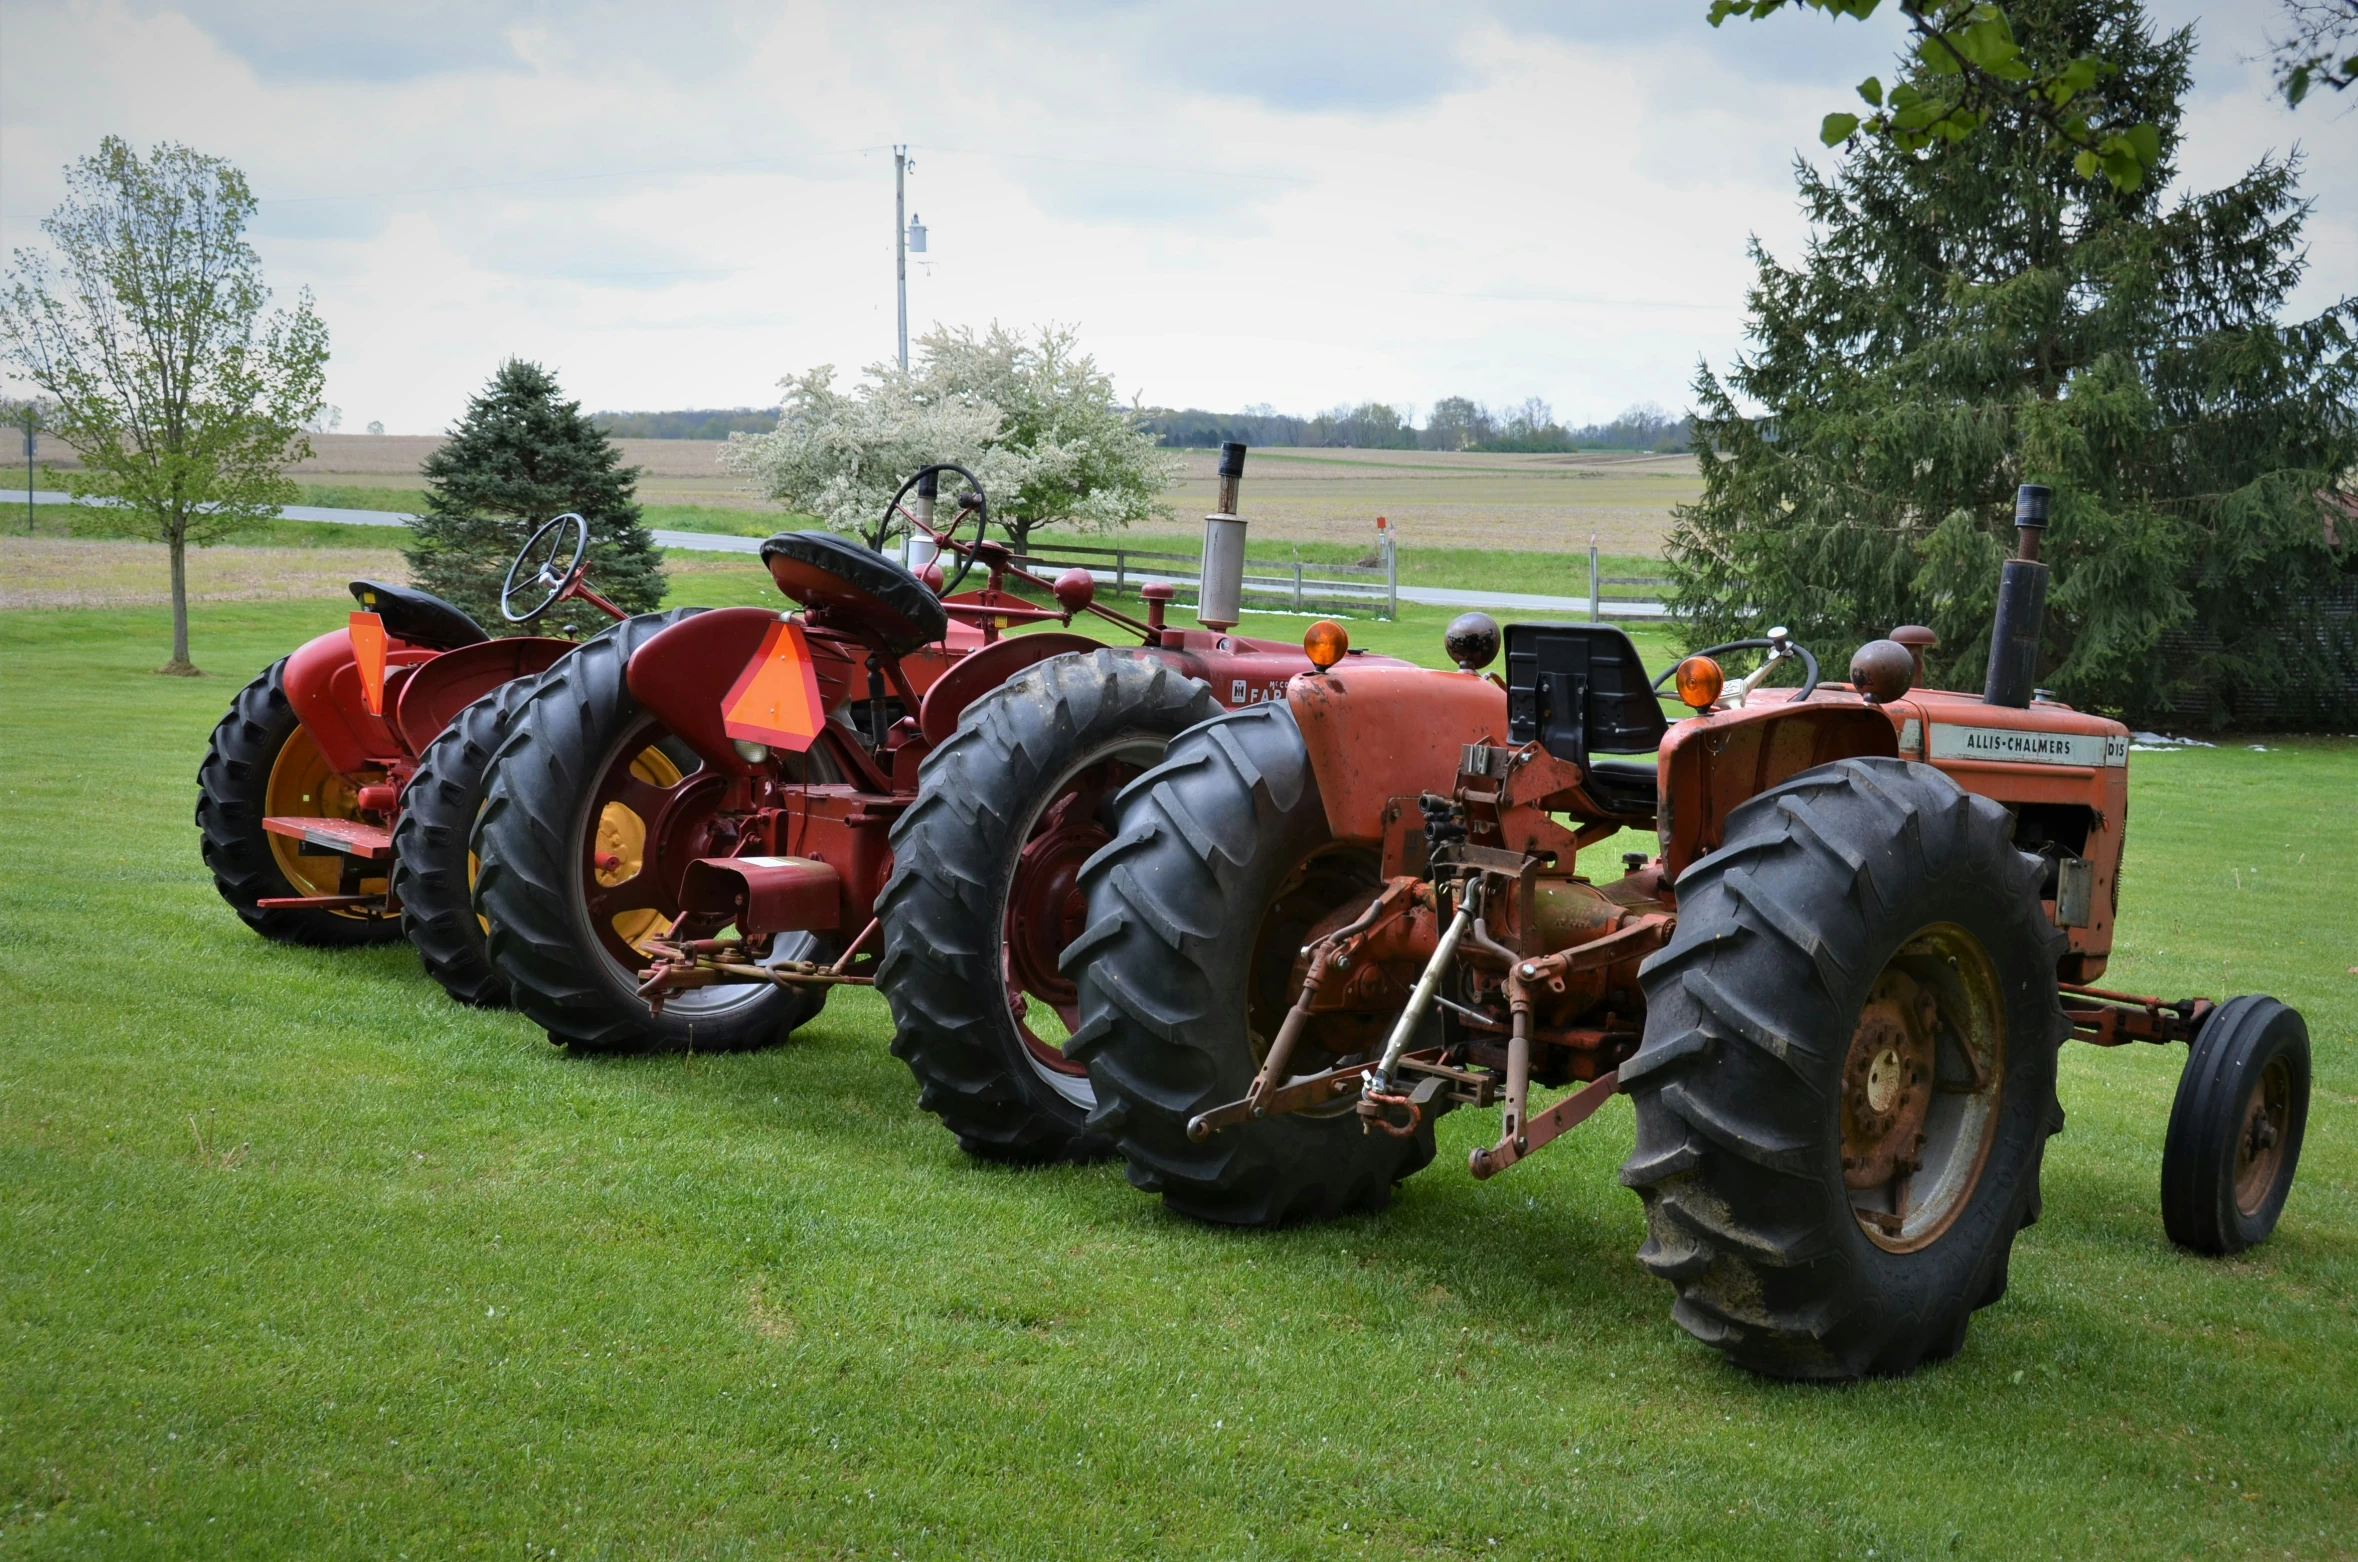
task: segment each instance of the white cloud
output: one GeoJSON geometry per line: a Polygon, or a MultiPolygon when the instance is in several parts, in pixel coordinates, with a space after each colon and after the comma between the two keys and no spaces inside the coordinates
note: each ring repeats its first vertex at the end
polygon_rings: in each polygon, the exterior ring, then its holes
{"type": "MultiPolygon", "coordinates": [[[[996,5],[352,6],[9,1],[0,75],[0,242],[24,245],[59,194],[58,168],[108,134],[183,141],[237,160],[266,201],[256,238],[280,293],[310,285],[335,337],[329,399],[400,432],[444,426],[503,354],[542,358],[593,408],[767,403],[781,375],[827,360],[851,370],[892,352],[890,142],[916,144],[910,202],[932,229],[932,256],[910,276],[912,324],[1074,321],[1123,386],[1160,403],[1310,409],[1345,400],[1544,397],[1571,418],[1603,417],[1638,399],[1680,404],[1698,357],[1723,364],[1739,343],[1748,234],[1791,256],[1802,239],[1788,168],[1823,112],[1886,58],[1896,29],[1802,18],[1709,30],[1694,6],[1480,0],[1460,8],[1029,1],[996,5]]],[[[2253,66],[2266,14],[2248,5],[2205,27],[2185,172],[2201,185],[2233,177],[2268,145],[2309,142],[2315,308],[2358,276],[2358,189],[2338,104],[2284,113],[2253,66]]]]}

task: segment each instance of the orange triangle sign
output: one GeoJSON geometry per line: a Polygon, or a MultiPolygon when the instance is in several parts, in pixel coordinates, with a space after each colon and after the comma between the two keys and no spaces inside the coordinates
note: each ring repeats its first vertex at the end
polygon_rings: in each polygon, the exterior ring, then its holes
{"type": "Polygon", "coordinates": [[[784,621],[771,625],[756,656],[741,673],[722,703],[724,731],[729,738],[777,746],[793,752],[806,751],[824,725],[825,715],[814,668],[801,624],[784,621]]]}
{"type": "Polygon", "coordinates": [[[354,650],[366,709],[373,716],[383,716],[389,641],[382,619],[376,613],[357,611],[349,616],[348,635],[354,650]]]}

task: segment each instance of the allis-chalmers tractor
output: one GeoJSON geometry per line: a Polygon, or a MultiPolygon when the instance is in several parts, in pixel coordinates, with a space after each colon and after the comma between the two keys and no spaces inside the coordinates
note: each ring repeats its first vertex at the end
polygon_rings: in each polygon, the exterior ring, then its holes
{"type": "Polygon", "coordinates": [[[1144,622],[1097,604],[1087,572],[1032,576],[989,534],[988,500],[960,467],[928,467],[905,482],[884,515],[935,552],[922,577],[879,553],[827,532],[779,533],[760,549],[774,582],[800,611],[740,608],[702,612],[665,627],[624,625],[571,655],[535,683],[495,760],[474,840],[492,954],[522,1009],[558,1042],[579,1050],[734,1049],[774,1044],[817,1014],[834,985],[875,984],[892,1007],[896,1052],[920,1079],[922,1101],[976,1154],[1020,1160],[1100,1151],[1083,1130],[1093,1100],[1084,1068],[1061,1051],[1076,998],[1056,959],[1080,925],[1079,866],[1109,838],[1099,815],[1120,786],[1157,762],[1170,738],[1223,708],[1274,699],[1311,664],[1296,645],[1235,637],[1243,558],[1236,498],[1245,447],[1225,446],[1195,631],[1164,623],[1171,588],[1150,584],[1144,622]],[[1086,613],[1138,636],[1121,649],[1063,630],[1002,631],[1086,613]],[[946,531],[932,525],[944,473],[969,485],[946,531]],[[988,584],[956,589],[979,566],[988,584]],[[1054,607],[1011,591],[1026,583],[1054,607]]]}
{"type": "MultiPolygon", "coordinates": [[[[267,669],[240,693],[216,729],[200,769],[196,822],[219,893],[254,931],[281,942],[333,946],[383,942],[409,934],[427,970],[455,996],[477,1003],[504,1001],[504,986],[490,969],[468,893],[467,835],[480,800],[483,768],[517,692],[576,646],[569,638],[491,637],[462,609],[430,593],[371,580],[350,586],[360,605],[344,628],[317,637],[267,669]]],[[[502,583],[501,608],[510,623],[527,624],[568,598],[580,598],[618,621],[626,616],[581,580],[589,532],[579,516],[567,514],[536,530],[502,583]]]]}
{"type": "Polygon", "coordinates": [[[1633,1097],[1637,1142],[1620,1175],[1646,1205],[1642,1265],[1677,1288],[1674,1320],[1742,1366],[1774,1376],[1834,1378],[1905,1371],[1958,1350],[1972,1312],[2002,1295],[2014,1233],[2037,1218],[2043,1145],[2062,1126],[2055,1071],[2061,1043],[2192,1042],[2163,1153],[2162,1206],[2169,1237],[2199,1252],[2234,1253],[2272,1231],[2297,1165],[2307,1104],[2309,1052],[2301,1016],[2266,996],[2168,1002],[2095,988],[2112,946],[2127,801],[2128,731],[2031,689],[2044,603],[2046,489],[2018,495],[2019,556],[2006,564],[1984,693],[1920,689],[1931,631],[1906,626],[1858,650],[1847,684],[1820,683],[1814,658],[1782,632],[1689,656],[1669,674],[1692,716],[1668,723],[1633,646],[1619,630],[1591,624],[1509,626],[1504,680],[1479,674],[1500,648],[1497,626],[1467,614],[1447,638],[1456,673],[1347,665],[1293,680],[1283,698],[1194,728],[1118,800],[1113,841],[1083,868],[1087,926],[1062,956],[1080,995],[1069,1055],[1087,1064],[1099,1104],[1089,1127],[1116,1140],[1135,1183],[1204,1220],[1260,1225],[1374,1205],[1434,1156],[1433,1119],[1455,1106],[1499,1106],[1500,1135],[1470,1155],[1475,1178],[1494,1177],[1584,1120],[1617,1090],[1633,1097]],[[1628,828],[1654,831],[1659,851],[1627,853],[1619,876],[1588,870],[1583,854],[1628,828]],[[1715,657],[1762,651],[1759,670],[1731,680],[1715,657]],[[1533,1085],[1580,1087],[1532,1112],[1533,1085]],[[1799,688],[1767,687],[1772,668],[1804,668],[1799,688]]]}

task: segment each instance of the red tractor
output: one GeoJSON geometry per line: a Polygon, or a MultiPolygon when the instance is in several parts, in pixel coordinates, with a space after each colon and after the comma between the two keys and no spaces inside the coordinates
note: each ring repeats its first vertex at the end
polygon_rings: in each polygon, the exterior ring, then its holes
{"type": "Polygon", "coordinates": [[[1959,1349],[1972,1312],[2003,1294],[2014,1233],[2037,1218],[2044,1141],[2062,1126],[2055,1067],[2061,1043],[2192,1042],[2164,1149],[2162,1203],[2168,1236],[2198,1252],[2237,1252],[2273,1230],[2299,1159],[2310,1071],[2302,1017],[2269,997],[2169,1002],[2095,988],[2112,947],[2127,796],[2128,731],[2031,689],[2046,578],[2037,556],[2048,492],[2029,485],[2018,496],[2021,554],[2006,565],[1986,687],[1980,695],[1919,688],[1930,631],[1906,626],[1859,649],[1846,684],[1820,683],[1814,658],[1781,632],[1685,658],[1669,676],[1692,715],[1670,723],[1628,637],[1609,626],[1522,624],[1505,629],[1506,677],[1482,677],[1502,637],[1480,614],[1450,627],[1454,673],[1351,666],[1294,679],[1283,699],[1193,729],[1120,798],[1112,843],[1085,867],[1086,927],[1062,957],[1080,992],[1069,1055],[1087,1064],[1099,1104],[1089,1127],[1117,1141],[1134,1183],[1203,1220],[1257,1225],[1374,1206],[1434,1156],[1433,1120],[1454,1106],[1500,1107],[1500,1135],[1470,1155],[1473,1176],[1491,1178],[1583,1121],[1617,1090],[1633,1097],[1637,1142],[1620,1175],[1646,1205],[1641,1265],[1676,1287],[1675,1321],[1749,1370],[1804,1379],[1904,1372],[1959,1349]],[[1627,829],[1652,831],[1658,848],[1625,854],[1619,874],[1590,867],[1590,853],[1627,829]],[[1766,660],[1732,682],[1714,658],[1755,649],[1766,660]],[[1580,1087],[1533,1113],[1532,1085],[1580,1087]],[[1772,668],[1804,667],[1800,688],[1766,687],[1772,668]]]}
{"type": "Polygon", "coordinates": [[[1210,517],[1199,631],[1165,624],[1169,587],[1149,585],[1143,622],[1098,604],[1085,570],[1040,579],[988,534],[988,501],[962,468],[929,467],[906,482],[885,517],[937,552],[921,576],[866,546],[823,532],[779,533],[761,547],[765,565],[796,611],[741,608],[704,612],[648,634],[626,625],[568,657],[535,683],[496,758],[474,841],[492,957],[525,1013],[574,1050],[740,1049],[777,1043],[818,1013],[833,986],[876,985],[896,1021],[895,1051],[919,1077],[922,1101],[977,1155],[1034,1160],[1092,1153],[1089,1078],[1062,1050],[1076,996],[1056,962],[1080,923],[1080,866],[1110,839],[1101,815],[1119,787],[1157,762],[1170,738],[1227,707],[1275,699],[1310,662],[1297,646],[1233,636],[1243,559],[1235,500],[1245,447],[1223,450],[1220,513],[1210,517]],[[1086,613],[1138,637],[1120,649],[1062,629],[1004,633],[1086,613]],[[970,485],[946,532],[932,526],[943,473],[970,485]],[[956,590],[979,567],[986,585],[956,590]]]}
{"type": "MultiPolygon", "coordinates": [[[[482,931],[468,902],[467,834],[480,799],[482,768],[517,691],[576,647],[569,638],[492,637],[459,607],[419,589],[358,580],[350,588],[360,604],[346,627],[315,638],[273,665],[241,691],[216,729],[200,771],[196,824],[220,894],[255,932],[286,943],[338,946],[412,938],[428,971],[456,996],[477,1003],[504,1001],[504,988],[484,960],[482,931]]],[[[540,527],[520,552],[503,583],[502,610],[511,623],[530,623],[563,600],[578,597],[618,621],[626,616],[580,579],[589,533],[580,517],[568,514],[540,527]]]]}

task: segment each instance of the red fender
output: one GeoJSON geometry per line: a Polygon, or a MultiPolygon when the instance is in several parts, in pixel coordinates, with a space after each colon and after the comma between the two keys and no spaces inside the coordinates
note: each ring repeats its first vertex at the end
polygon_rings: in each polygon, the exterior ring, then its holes
{"type": "Polygon", "coordinates": [[[1285,698],[1303,737],[1333,835],[1340,841],[1377,842],[1384,838],[1387,804],[1426,791],[1448,794],[1453,789],[1465,744],[1505,741],[1508,700],[1504,688],[1476,674],[1427,670],[1399,664],[1361,666],[1345,664],[1326,674],[1296,676],[1286,685],[1285,698]]]}
{"type": "MultiPolygon", "coordinates": [[[[626,670],[627,685],[641,704],[719,773],[738,777],[754,775],[756,769],[737,753],[724,728],[723,699],[760,651],[769,628],[779,621],[776,611],[745,607],[710,610],[684,619],[659,632],[634,652],[626,670]]],[[[823,694],[833,694],[821,676],[823,694]]]]}
{"type": "MultiPolygon", "coordinates": [[[[338,628],[307,642],[288,656],[282,675],[283,688],[294,712],[330,767],[347,775],[390,765],[410,755],[389,721],[366,710],[357,658],[347,628],[338,628]]],[[[401,686],[393,682],[394,673],[406,678],[416,666],[434,660],[438,653],[393,639],[387,656],[389,695],[401,686]]]]}
{"type": "Polygon", "coordinates": [[[1896,757],[1898,750],[1894,722],[1887,710],[1869,707],[1847,691],[1828,691],[1828,696],[1804,702],[1766,701],[1696,719],[1674,721],[1659,750],[1659,793],[1657,821],[1665,877],[1671,879],[1723,842],[1727,816],[1734,808],[1804,770],[1850,757],[1896,757]]]}
{"type": "Polygon", "coordinates": [[[447,651],[418,666],[401,685],[392,706],[391,726],[412,754],[421,755],[464,707],[514,679],[541,673],[575,647],[572,641],[554,638],[520,637],[489,640],[447,651]]]}
{"type": "Polygon", "coordinates": [[[924,691],[917,724],[928,743],[937,746],[954,732],[960,715],[974,700],[1023,669],[1061,654],[1105,649],[1102,643],[1078,634],[1044,631],[1003,639],[972,652],[943,673],[924,691]]]}

